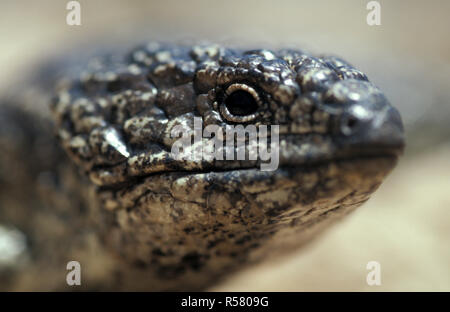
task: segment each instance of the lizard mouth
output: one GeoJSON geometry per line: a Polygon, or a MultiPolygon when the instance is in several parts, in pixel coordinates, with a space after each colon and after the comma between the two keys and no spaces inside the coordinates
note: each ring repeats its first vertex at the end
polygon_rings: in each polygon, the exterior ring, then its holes
{"type": "Polygon", "coordinates": [[[310,169],[335,163],[350,163],[358,161],[370,160],[370,165],[377,159],[389,159],[392,164],[389,170],[395,166],[397,160],[404,150],[404,142],[401,136],[397,136],[398,139],[381,141],[377,140],[353,140],[355,138],[326,136],[316,134],[303,136],[295,135],[282,135],[279,142],[277,152],[273,153],[271,148],[269,160],[263,160],[259,157],[255,160],[231,160],[227,159],[219,160],[177,160],[168,153],[161,157],[155,157],[153,161],[139,160],[139,156],[133,156],[118,165],[94,168],[91,172],[91,179],[102,189],[111,189],[116,190],[142,183],[149,178],[157,176],[163,177],[176,175],[191,176],[212,173],[227,173],[240,172],[248,170],[270,172],[263,176],[267,178],[281,170],[306,171],[310,169]],[[108,181],[109,176],[114,178],[114,174],[118,174],[120,179],[108,181]],[[103,180],[98,178],[107,177],[103,180]]]}
{"type": "Polygon", "coordinates": [[[331,162],[340,161],[351,161],[361,159],[391,158],[396,160],[403,154],[404,148],[404,143],[392,145],[390,144],[355,144],[350,145],[328,144],[319,145],[318,147],[314,149],[314,154],[309,153],[305,154],[291,152],[296,150],[296,146],[280,152],[280,166],[299,166],[301,167],[318,165],[331,162]]]}
{"type": "Polygon", "coordinates": [[[293,180],[297,180],[294,176],[300,173],[306,173],[317,172],[327,170],[332,166],[342,168],[341,173],[342,177],[348,174],[352,175],[356,174],[369,178],[378,175],[384,176],[390,172],[395,166],[404,149],[404,145],[394,146],[361,146],[363,145],[344,148],[339,149],[336,153],[317,155],[313,158],[303,157],[295,157],[283,158],[284,153],[282,151],[280,162],[276,170],[270,171],[261,171],[261,165],[260,161],[253,162],[246,164],[242,161],[240,167],[220,167],[191,170],[178,170],[162,171],[136,176],[129,177],[125,182],[116,184],[99,186],[99,190],[123,190],[141,184],[149,183],[152,179],[157,178],[170,177],[169,179],[176,177],[204,176],[211,181],[218,180],[214,183],[225,184],[237,177],[241,178],[243,183],[254,184],[258,180],[272,180],[280,178],[288,178],[293,180]]]}

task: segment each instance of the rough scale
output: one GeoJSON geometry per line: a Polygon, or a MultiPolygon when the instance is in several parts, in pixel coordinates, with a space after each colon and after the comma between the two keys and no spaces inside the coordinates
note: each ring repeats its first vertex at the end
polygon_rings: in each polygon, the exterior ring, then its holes
{"type": "Polygon", "coordinates": [[[14,226],[27,235],[30,247],[21,256],[26,264],[0,266],[0,275],[10,282],[0,286],[9,289],[67,289],[64,272],[67,261],[78,260],[84,269],[85,289],[170,290],[193,290],[204,289],[231,273],[263,259],[287,253],[310,241],[312,237],[365,202],[395,165],[404,145],[401,117],[377,87],[362,73],[340,58],[294,50],[250,50],[230,49],[217,45],[181,46],[151,42],[124,54],[110,54],[88,59],[67,67],[58,65],[42,71],[25,92],[18,92],[1,103],[0,145],[9,151],[1,156],[0,222],[6,226],[14,226]],[[280,167],[274,171],[260,171],[261,159],[238,161],[222,160],[182,161],[172,158],[171,149],[174,139],[169,135],[174,126],[180,125],[187,131],[193,130],[193,117],[201,117],[205,125],[280,125],[280,167]],[[13,167],[17,174],[9,175],[13,167]]]}

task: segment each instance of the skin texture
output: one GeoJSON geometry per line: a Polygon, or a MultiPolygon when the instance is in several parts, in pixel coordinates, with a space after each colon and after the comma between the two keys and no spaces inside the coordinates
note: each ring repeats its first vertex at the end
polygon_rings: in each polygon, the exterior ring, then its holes
{"type": "Polygon", "coordinates": [[[285,254],[307,243],[318,233],[365,202],[395,165],[403,147],[403,125],[397,111],[365,75],[344,61],[334,56],[316,56],[297,50],[237,50],[215,45],[177,46],[152,42],[127,52],[97,57],[70,66],[55,65],[43,73],[48,78],[35,83],[28,93],[8,99],[2,107],[5,122],[0,130],[1,144],[10,151],[0,159],[3,190],[0,197],[2,222],[16,226],[27,235],[30,247],[21,255],[26,265],[5,266],[2,272],[8,289],[66,289],[64,272],[67,261],[78,260],[83,268],[83,289],[146,290],[199,290],[211,285],[226,275],[269,257],[285,254]],[[276,171],[260,171],[261,160],[176,160],[170,152],[175,139],[170,135],[174,126],[180,126],[188,133],[193,131],[194,117],[201,117],[204,125],[216,125],[224,129],[229,125],[279,125],[279,165],[276,171]],[[10,177],[8,166],[19,163],[17,173],[10,177]],[[24,187],[30,189],[23,198],[17,190],[24,187]]]}

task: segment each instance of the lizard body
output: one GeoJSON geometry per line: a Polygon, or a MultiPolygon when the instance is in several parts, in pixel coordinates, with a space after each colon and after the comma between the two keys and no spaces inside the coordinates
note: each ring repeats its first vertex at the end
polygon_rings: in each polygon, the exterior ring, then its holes
{"type": "Polygon", "coordinates": [[[111,54],[57,69],[32,88],[39,90],[11,102],[29,103],[27,113],[16,113],[13,105],[3,105],[5,121],[0,134],[10,152],[0,163],[9,164],[26,154],[33,155],[34,165],[19,165],[24,174],[9,178],[6,168],[0,176],[12,192],[1,192],[1,203],[13,202],[18,207],[13,214],[3,207],[0,216],[26,233],[33,243],[29,253],[31,269],[14,269],[7,275],[13,286],[26,282],[24,275],[37,276],[42,270],[49,272],[45,288],[63,290],[65,280],[58,275],[68,260],[79,260],[82,266],[88,268],[86,287],[90,289],[187,290],[203,289],[227,274],[268,257],[283,254],[302,246],[331,223],[352,211],[366,201],[394,166],[403,148],[403,129],[399,113],[365,75],[341,59],[333,56],[315,56],[299,50],[242,50],[213,45],[181,46],[151,42],[124,54],[111,54]],[[189,133],[194,133],[194,117],[199,117],[205,125],[279,125],[279,165],[275,171],[260,171],[261,160],[176,160],[170,152],[174,142],[171,132],[177,125],[189,133]],[[17,200],[14,190],[26,183],[30,187],[28,199],[17,200]],[[42,122],[28,121],[30,113],[42,116],[42,122]],[[16,139],[17,132],[11,131],[19,123],[23,139],[16,139]],[[52,133],[56,133],[59,144],[54,143],[52,133]]]}

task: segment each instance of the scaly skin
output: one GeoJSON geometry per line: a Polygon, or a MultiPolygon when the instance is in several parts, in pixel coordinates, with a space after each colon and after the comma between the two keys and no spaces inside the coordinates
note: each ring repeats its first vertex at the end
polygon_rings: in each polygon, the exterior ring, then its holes
{"type": "Polygon", "coordinates": [[[366,201],[394,166],[403,148],[403,128],[399,114],[365,75],[341,59],[330,56],[315,56],[301,51],[233,50],[216,45],[180,46],[151,43],[123,55],[113,54],[66,67],[55,66],[44,82],[34,83],[32,95],[22,95],[1,108],[9,115],[0,133],[11,152],[1,160],[3,164],[20,163],[22,154],[37,155],[45,151],[44,161],[19,167],[23,177],[0,176],[10,191],[1,193],[1,202],[16,205],[15,214],[3,206],[0,216],[23,231],[31,242],[27,265],[3,269],[8,279],[6,289],[65,289],[65,262],[78,259],[83,269],[83,289],[170,290],[199,290],[211,285],[225,275],[271,256],[284,254],[301,246],[322,230],[366,201]],[[171,149],[174,140],[169,133],[178,124],[187,132],[193,131],[194,117],[201,117],[205,125],[280,125],[279,168],[274,171],[260,171],[261,160],[222,160],[183,161],[172,158],[171,149]],[[31,201],[14,194],[14,190],[24,184],[29,188],[31,201]],[[59,142],[69,159],[53,144],[51,131],[56,132],[59,142]],[[17,103],[30,121],[25,124],[17,112],[17,103]],[[30,111],[42,119],[35,125],[30,117],[30,111]],[[17,139],[17,132],[23,132],[22,139],[17,139]],[[47,115],[48,105],[53,113],[47,115]],[[19,131],[11,131],[18,124],[19,131]]]}

